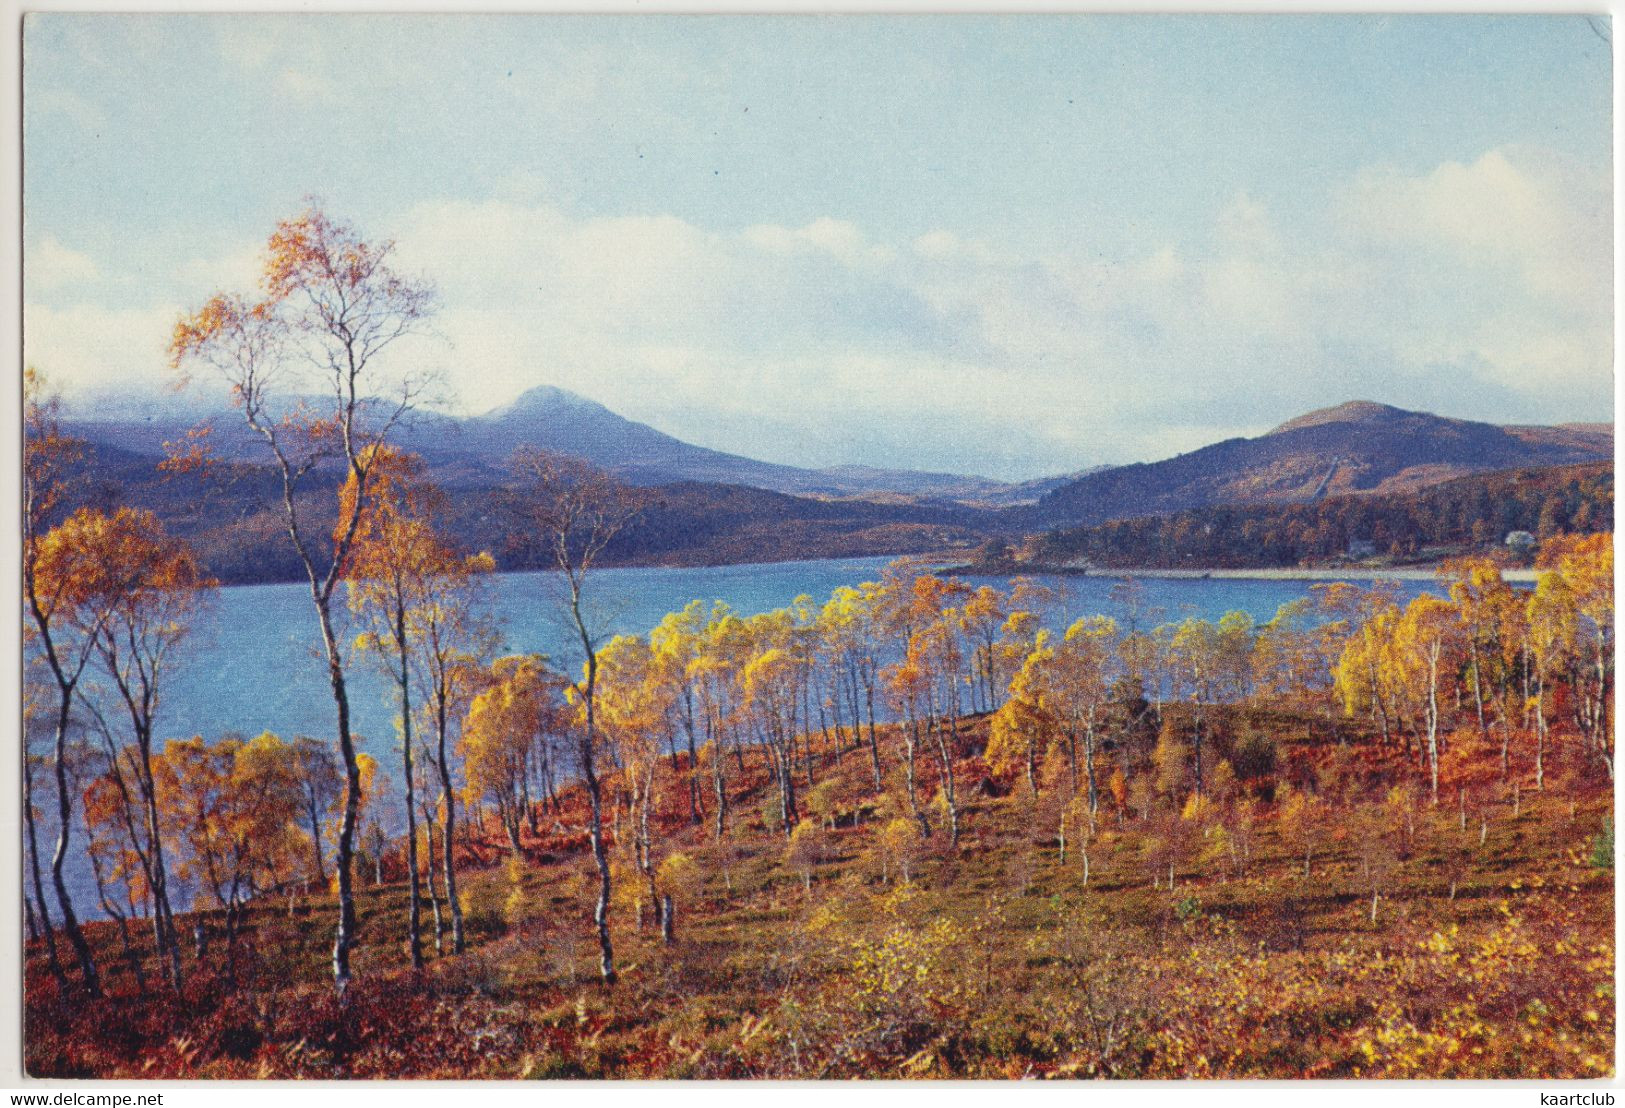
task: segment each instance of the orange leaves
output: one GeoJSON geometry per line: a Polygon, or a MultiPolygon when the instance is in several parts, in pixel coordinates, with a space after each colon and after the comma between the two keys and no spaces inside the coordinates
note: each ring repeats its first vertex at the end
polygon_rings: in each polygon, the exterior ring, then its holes
{"type": "MultiPolygon", "coordinates": [[[[266,242],[259,296],[221,291],[174,323],[169,345],[170,366],[182,374],[196,362],[220,372],[251,426],[277,445],[277,429],[309,435],[311,449],[326,449],[341,441],[350,456],[366,447],[361,425],[369,392],[397,394],[395,386],[382,390],[371,361],[386,347],[412,332],[434,308],[433,288],[391,271],[388,262],[393,244],[369,245],[351,226],[328,216],[314,203],[305,213],[278,224],[266,242]],[[319,392],[332,397],[331,410],[316,417],[297,416],[279,425],[266,408],[276,395],[319,392]],[[314,370],[322,380],[315,388],[307,376],[314,370]]],[[[401,402],[408,405],[423,383],[407,376],[400,383],[401,402]]]]}
{"type": "Polygon", "coordinates": [[[226,332],[240,327],[249,310],[242,300],[222,293],[212,297],[194,313],[180,317],[174,325],[168,350],[171,367],[178,369],[187,358],[201,354],[208,346],[226,332]]]}
{"type": "Polygon", "coordinates": [[[333,535],[334,549],[342,553],[338,575],[348,583],[350,607],[372,623],[371,644],[387,644],[392,654],[429,645],[448,650],[453,626],[469,620],[468,590],[477,578],[494,571],[496,565],[489,555],[460,556],[441,538],[434,522],[443,509],[443,496],[423,478],[423,464],[416,456],[381,445],[365,450],[358,459],[359,475],[353,467],[339,493],[339,512],[333,535]],[[425,635],[436,638],[438,645],[421,642],[425,635]]]}
{"type": "Polygon", "coordinates": [[[94,509],[82,509],[49,533],[42,542],[37,571],[50,592],[76,603],[130,604],[154,593],[212,587],[213,581],[204,577],[188,546],[167,536],[153,513],[123,507],[110,516],[94,509]]]}
{"type": "Polygon", "coordinates": [[[364,450],[339,490],[339,506],[334,528],[335,547],[350,546],[340,574],[352,580],[391,579],[421,563],[434,537],[430,528],[430,508],[439,506],[436,492],[425,482],[422,459],[381,444],[364,450]]]}
{"type": "Polygon", "coordinates": [[[207,473],[214,467],[215,457],[212,448],[212,427],[206,424],[188,430],[180,441],[165,441],[163,445],[165,456],[158,464],[158,469],[167,475],[176,476],[197,473],[207,473]]]}
{"type": "Polygon", "coordinates": [[[185,848],[179,868],[182,876],[192,877],[211,898],[223,905],[247,895],[250,884],[273,885],[287,874],[294,858],[306,845],[296,823],[301,813],[300,761],[295,746],[267,732],[249,741],[230,736],[209,744],[200,737],[170,741],[153,761],[159,801],[166,825],[176,829],[185,848]]]}
{"type": "MultiPolygon", "coordinates": [[[[331,282],[345,289],[355,290],[370,280],[393,250],[393,242],[374,246],[362,239],[351,224],[328,216],[315,201],[299,216],[280,221],[268,240],[262,271],[262,284],[273,299],[287,298],[296,291],[323,282],[331,282]]],[[[394,274],[384,274],[385,282],[399,289],[402,280],[394,274]]]]}
{"type": "Polygon", "coordinates": [[[114,619],[133,628],[143,628],[154,618],[166,623],[183,616],[192,596],[211,587],[186,544],[167,537],[152,513],[123,507],[111,516],[94,509],[81,509],[34,544],[28,584],[39,619],[75,627],[89,643],[114,619]]]}
{"type": "Polygon", "coordinates": [[[305,276],[319,264],[323,257],[323,240],[330,238],[336,229],[319,209],[312,207],[300,216],[280,221],[268,239],[262,274],[262,284],[273,296],[282,297],[291,293],[305,276]]]}

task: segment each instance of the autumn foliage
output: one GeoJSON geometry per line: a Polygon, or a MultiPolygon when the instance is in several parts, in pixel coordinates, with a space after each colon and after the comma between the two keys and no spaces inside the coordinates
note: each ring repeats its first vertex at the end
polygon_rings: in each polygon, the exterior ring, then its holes
{"type": "MultiPolygon", "coordinates": [[[[341,1005],[318,988],[324,892],[314,881],[300,761],[278,737],[168,743],[156,763],[179,873],[204,876],[194,912],[210,941],[187,953],[184,992],[159,988],[149,940],[110,921],[88,927],[112,974],[107,1000],[71,1003],[32,960],[30,1065],[41,1071],[224,1076],[1605,1076],[1612,1068],[1611,854],[1598,854],[1612,773],[1610,543],[1595,537],[1552,546],[1537,588],[1519,592],[1481,562],[1445,566],[1439,594],[1400,606],[1389,589],[1333,585],[1260,625],[1242,615],[1150,625],[1129,590],[1119,611],[1050,631],[1053,598],[1025,582],[990,594],[900,563],[879,581],[756,616],[691,604],[651,632],[605,642],[596,654],[595,713],[618,980],[599,985],[589,799],[580,776],[581,683],[542,658],[489,656],[467,672],[454,726],[461,821],[451,858],[462,871],[467,950],[440,950],[414,975],[400,945],[411,895],[405,842],[382,836],[358,944],[360,974],[341,1005]],[[99,1005],[123,1012],[121,1038],[84,1022],[99,1005]]],[[[132,920],[150,895],[121,848],[104,778],[85,791],[93,838],[132,920]]]]}

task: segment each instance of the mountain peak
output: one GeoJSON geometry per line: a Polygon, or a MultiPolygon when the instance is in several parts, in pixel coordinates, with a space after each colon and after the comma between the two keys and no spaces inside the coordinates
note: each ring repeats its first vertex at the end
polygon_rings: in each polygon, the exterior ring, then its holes
{"type": "Polygon", "coordinates": [[[1302,415],[1259,437],[1226,440],[1164,461],[1110,470],[1057,487],[1040,502],[1046,521],[1072,526],[1232,503],[1250,503],[1268,500],[1314,501],[1326,496],[1409,491],[1468,473],[1574,464],[1607,458],[1613,453],[1611,434],[1559,428],[1509,428],[1404,409],[1368,401],[1352,401],[1302,415]]]}
{"type": "Polygon", "coordinates": [[[1420,414],[1373,401],[1353,400],[1341,404],[1309,412],[1287,421],[1272,430],[1269,434],[1278,434],[1294,430],[1335,423],[1371,424],[1386,423],[1408,416],[1420,414]]]}
{"type": "Polygon", "coordinates": [[[546,415],[564,415],[609,414],[609,410],[597,402],[559,387],[548,385],[539,385],[526,390],[511,402],[493,409],[486,413],[484,418],[498,420],[516,416],[531,417],[546,415]]]}

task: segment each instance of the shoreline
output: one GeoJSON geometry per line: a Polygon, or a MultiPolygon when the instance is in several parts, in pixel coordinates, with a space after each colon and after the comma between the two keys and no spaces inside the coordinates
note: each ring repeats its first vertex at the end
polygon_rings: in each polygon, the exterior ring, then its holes
{"type": "MultiPolygon", "coordinates": [[[[1088,568],[1044,566],[1024,566],[997,570],[973,566],[954,566],[943,572],[974,576],[1045,575],[1123,579],[1212,580],[1341,581],[1439,581],[1438,567],[1406,567],[1390,569],[1353,568],[1333,569],[1291,567],[1187,569],[1157,568],[1088,568]]],[[[1534,568],[1513,567],[1501,570],[1503,579],[1512,584],[1534,584],[1538,577],[1534,568]]]]}

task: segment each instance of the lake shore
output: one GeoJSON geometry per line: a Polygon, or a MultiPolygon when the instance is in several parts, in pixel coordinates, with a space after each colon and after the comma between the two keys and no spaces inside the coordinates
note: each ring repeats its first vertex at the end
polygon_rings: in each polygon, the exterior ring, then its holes
{"type": "MultiPolygon", "coordinates": [[[[1379,569],[1353,567],[1344,569],[1299,567],[1182,569],[1140,567],[1135,568],[1039,566],[998,567],[955,566],[943,572],[959,574],[1003,576],[1013,574],[1052,575],[1125,579],[1210,580],[1337,581],[1434,581],[1439,579],[1439,567],[1422,566],[1379,569]]],[[[1503,579],[1514,584],[1535,584],[1538,571],[1528,568],[1507,568],[1502,570],[1503,579]]]]}

